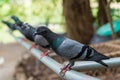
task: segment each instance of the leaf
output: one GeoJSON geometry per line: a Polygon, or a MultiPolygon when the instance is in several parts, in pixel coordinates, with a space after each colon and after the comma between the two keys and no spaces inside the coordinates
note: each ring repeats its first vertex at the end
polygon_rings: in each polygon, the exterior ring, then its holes
{"type": "Polygon", "coordinates": [[[118,2],[120,2],[120,0],[115,0],[118,2]]]}

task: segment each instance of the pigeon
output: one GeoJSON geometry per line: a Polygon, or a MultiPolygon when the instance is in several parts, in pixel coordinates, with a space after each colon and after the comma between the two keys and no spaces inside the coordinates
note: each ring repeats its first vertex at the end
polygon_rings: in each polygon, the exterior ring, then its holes
{"type": "Polygon", "coordinates": [[[18,29],[22,32],[20,33],[24,33],[22,34],[26,36],[25,37],[31,41],[35,42],[35,44],[41,46],[41,47],[49,49],[50,47],[49,43],[48,42],[42,35],[38,35],[34,36],[35,31],[36,33],[36,28],[35,28],[30,25],[26,23],[21,27],[18,26],[18,29]]]}
{"type": "Polygon", "coordinates": [[[68,66],[67,64],[66,66],[62,68],[61,72],[63,72],[72,69],[70,68],[74,65],[74,61],[78,60],[93,61],[94,61],[101,64],[106,67],[107,67],[109,66],[102,61],[103,60],[108,59],[110,58],[106,56],[97,51],[91,47],[78,42],[62,35],[57,34],[53,32],[49,29],[46,27],[41,27],[37,28],[37,29],[34,35],[41,35],[46,38],[46,39],[49,43],[51,47],[56,53],[57,54],[62,57],[67,59],[68,60],[69,60],[68,66]]]}
{"type": "Polygon", "coordinates": [[[15,21],[16,27],[16,29],[20,31],[28,40],[33,41],[34,41],[34,39],[32,35],[34,33],[35,29],[31,27],[27,24],[24,24],[20,19],[15,16],[11,16],[11,18],[15,21]]]}
{"type": "Polygon", "coordinates": [[[33,42],[36,42],[34,43],[36,44],[31,47],[35,47],[35,45],[38,45],[44,48],[49,49],[50,49],[50,46],[46,39],[41,35],[39,35],[33,36],[36,31],[36,28],[33,27],[27,23],[23,23],[19,18],[15,16],[11,16],[11,17],[16,23],[16,28],[29,40],[33,42]],[[39,41],[38,42],[38,40],[39,40],[39,41]]]}
{"type": "Polygon", "coordinates": [[[16,30],[15,26],[16,25],[11,23],[7,21],[2,20],[4,21],[1,21],[8,26],[10,30],[14,31],[15,30],[16,30]]]}

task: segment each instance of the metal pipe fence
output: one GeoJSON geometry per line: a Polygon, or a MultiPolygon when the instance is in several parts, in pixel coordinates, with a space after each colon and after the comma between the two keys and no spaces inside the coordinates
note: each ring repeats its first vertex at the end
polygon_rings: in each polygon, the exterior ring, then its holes
{"type": "MultiPolygon", "coordinates": [[[[71,68],[74,70],[85,71],[89,70],[93,70],[103,68],[107,68],[102,65],[93,61],[76,61],[74,66],[71,68]]],[[[103,62],[107,64],[109,67],[108,68],[116,67],[120,67],[120,57],[114,57],[116,58],[111,58],[107,60],[103,60],[103,62]]],[[[67,62],[63,63],[65,64],[69,63],[67,62]]]]}
{"type": "MultiPolygon", "coordinates": [[[[59,74],[61,70],[62,66],[63,65],[59,63],[53,59],[48,56],[46,56],[42,58],[41,57],[42,52],[39,50],[35,48],[33,48],[29,51],[31,51],[31,54],[35,56],[36,58],[42,62],[48,67],[52,70],[57,74],[60,76],[60,74],[59,74]]],[[[69,70],[71,71],[67,71],[64,76],[61,76],[65,79],[70,80],[102,80],[97,78],[81,73],[73,70],[69,70]]],[[[22,39],[24,38],[17,37],[13,34],[11,34],[15,39],[15,40],[26,48],[28,49],[33,45],[28,44],[27,42],[22,39]]]]}

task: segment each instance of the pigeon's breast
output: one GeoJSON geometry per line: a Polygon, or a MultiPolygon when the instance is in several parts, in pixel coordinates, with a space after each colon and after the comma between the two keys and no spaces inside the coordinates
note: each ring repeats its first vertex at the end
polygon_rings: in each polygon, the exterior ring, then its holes
{"type": "Polygon", "coordinates": [[[84,45],[76,41],[66,38],[57,49],[56,52],[57,50],[57,54],[65,58],[70,59],[74,57],[80,53],[82,49],[82,48],[84,45]]]}

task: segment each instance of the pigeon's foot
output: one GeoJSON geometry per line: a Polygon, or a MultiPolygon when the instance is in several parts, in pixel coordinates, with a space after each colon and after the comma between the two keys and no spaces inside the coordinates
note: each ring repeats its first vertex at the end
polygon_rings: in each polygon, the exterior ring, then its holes
{"type": "Polygon", "coordinates": [[[42,53],[41,55],[41,59],[42,58],[46,56],[50,53],[50,50],[46,50],[48,51],[42,53]]]}
{"type": "Polygon", "coordinates": [[[36,45],[34,44],[32,44],[29,49],[29,51],[34,48],[36,48],[36,45]]]}
{"type": "Polygon", "coordinates": [[[71,70],[71,66],[72,65],[68,64],[67,65],[62,68],[61,67],[60,75],[63,77],[67,71],[71,70]]]}
{"type": "Polygon", "coordinates": [[[72,61],[68,61],[70,62],[65,66],[62,68],[61,67],[60,75],[63,77],[67,71],[71,70],[71,68],[74,64],[74,61],[70,60],[72,61]]]}
{"type": "Polygon", "coordinates": [[[21,42],[25,42],[26,40],[26,38],[24,36],[22,39],[21,37],[21,42]]]}

